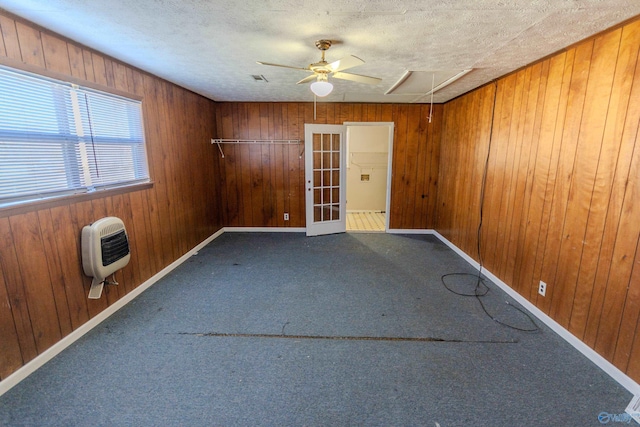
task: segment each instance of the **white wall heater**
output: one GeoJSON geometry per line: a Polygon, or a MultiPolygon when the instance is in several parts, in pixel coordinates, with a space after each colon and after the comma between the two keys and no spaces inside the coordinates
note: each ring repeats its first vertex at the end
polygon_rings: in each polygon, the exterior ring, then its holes
{"type": "Polygon", "coordinates": [[[81,238],[83,270],[86,275],[93,278],[89,295],[90,300],[100,298],[105,284],[117,284],[117,282],[107,282],[107,277],[127,265],[130,259],[130,251],[128,238],[123,221],[116,217],[105,217],[83,227],[81,238]]]}

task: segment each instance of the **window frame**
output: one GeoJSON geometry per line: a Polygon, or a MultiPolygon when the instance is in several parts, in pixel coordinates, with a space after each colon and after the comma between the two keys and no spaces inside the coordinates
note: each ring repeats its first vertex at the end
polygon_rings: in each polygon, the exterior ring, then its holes
{"type": "Polygon", "coordinates": [[[31,200],[4,206],[0,206],[0,218],[86,201],[104,198],[122,194],[150,189],[154,187],[152,172],[150,149],[147,138],[144,100],[144,96],[137,93],[122,90],[72,76],[68,74],[52,71],[33,65],[21,62],[11,58],[0,56],[0,65],[21,72],[29,73],[47,79],[52,79],[68,85],[76,85],[89,90],[101,92],[135,101],[140,103],[140,113],[141,131],[144,147],[148,177],[148,181],[118,185],[108,186],[92,191],[69,194],[60,194],[47,198],[31,200]]]}

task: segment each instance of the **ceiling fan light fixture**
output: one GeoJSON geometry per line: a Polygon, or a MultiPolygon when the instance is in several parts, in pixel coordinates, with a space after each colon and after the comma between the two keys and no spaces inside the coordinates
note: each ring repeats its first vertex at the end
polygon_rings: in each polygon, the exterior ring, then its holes
{"type": "Polygon", "coordinates": [[[325,80],[318,80],[320,81],[313,82],[310,86],[311,91],[318,97],[324,97],[330,94],[333,89],[333,85],[329,82],[325,80]]]}

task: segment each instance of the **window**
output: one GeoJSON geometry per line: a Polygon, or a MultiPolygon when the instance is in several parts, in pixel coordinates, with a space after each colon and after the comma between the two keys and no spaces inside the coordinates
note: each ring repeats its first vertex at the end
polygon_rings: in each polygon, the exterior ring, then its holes
{"type": "Polygon", "coordinates": [[[148,182],[149,178],[142,122],[141,103],[135,100],[0,66],[0,207],[58,196],[96,191],[96,190],[148,182]]]}

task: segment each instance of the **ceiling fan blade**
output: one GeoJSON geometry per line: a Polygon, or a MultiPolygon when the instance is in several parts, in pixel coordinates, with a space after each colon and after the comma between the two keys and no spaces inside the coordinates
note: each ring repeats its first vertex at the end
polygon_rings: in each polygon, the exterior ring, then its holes
{"type": "Polygon", "coordinates": [[[357,57],[350,55],[328,64],[328,66],[333,72],[337,72],[361,65],[365,63],[363,60],[357,57]]]}
{"type": "Polygon", "coordinates": [[[308,68],[304,68],[291,66],[278,64],[271,63],[260,61],[255,61],[259,64],[263,65],[280,67],[285,68],[300,70],[305,71],[312,71],[308,68]]]}
{"type": "Polygon", "coordinates": [[[317,77],[314,73],[314,75],[309,76],[297,82],[296,84],[301,84],[308,83],[317,79],[317,77]]]}
{"type": "Polygon", "coordinates": [[[372,84],[374,85],[380,83],[383,79],[378,78],[349,73],[337,72],[332,74],[332,77],[339,79],[347,80],[361,83],[372,84]]]}

